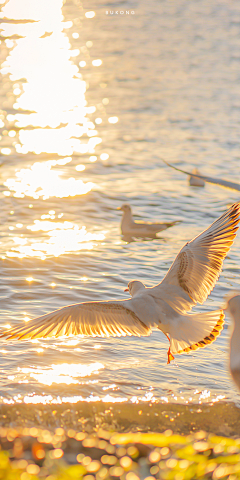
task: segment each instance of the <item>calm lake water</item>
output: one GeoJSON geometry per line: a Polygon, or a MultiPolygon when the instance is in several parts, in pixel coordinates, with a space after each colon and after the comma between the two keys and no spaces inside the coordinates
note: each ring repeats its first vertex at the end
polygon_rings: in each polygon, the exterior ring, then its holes
{"type": "MultiPolygon", "coordinates": [[[[127,298],[125,290],[129,281],[136,278],[151,286],[159,282],[167,271],[180,248],[209,225],[232,203],[239,200],[239,193],[209,185],[201,189],[190,187],[185,176],[163,165],[162,158],[183,168],[199,167],[201,173],[240,183],[239,159],[240,103],[240,4],[236,1],[180,0],[176,2],[149,0],[91,2],[52,0],[10,0],[5,4],[2,0],[1,24],[0,131],[1,167],[0,187],[1,213],[0,264],[1,328],[7,328],[71,303],[85,301],[127,298]],[[153,221],[182,221],[153,240],[126,242],[120,236],[120,213],[116,208],[126,201],[130,203],[137,218],[153,221]]],[[[0,402],[5,403],[46,404],[83,401],[185,403],[220,402],[239,404],[239,396],[229,376],[227,363],[229,331],[227,317],[224,331],[213,345],[189,355],[177,356],[175,361],[167,365],[168,342],[161,332],[154,332],[151,337],[114,339],[68,338],[14,342],[0,341],[0,402]]],[[[228,290],[239,288],[240,268],[240,239],[239,235],[224,264],[223,272],[211,296],[197,311],[219,309],[228,290]]]]}

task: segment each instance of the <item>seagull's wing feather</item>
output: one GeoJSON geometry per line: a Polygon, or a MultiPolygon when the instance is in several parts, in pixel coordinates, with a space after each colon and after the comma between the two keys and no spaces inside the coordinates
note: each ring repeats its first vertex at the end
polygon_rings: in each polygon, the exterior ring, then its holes
{"type": "Polygon", "coordinates": [[[203,303],[211,292],[221,272],[223,261],[227,254],[236,236],[239,221],[240,209],[240,203],[235,203],[227,211],[208,228],[202,233],[184,246],[180,251],[164,279],[161,283],[152,289],[155,297],[163,298],[169,304],[174,308],[178,309],[182,312],[192,308],[197,303],[203,303]]]}
{"type": "Polygon", "coordinates": [[[32,320],[26,325],[13,328],[5,332],[1,337],[24,339],[30,338],[53,337],[57,337],[67,335],[82,335],[102,337],[117,336],[146,336],[150,335],[151,331],[137,316],[134,312],[125,306],[124,303],[131,302],[131,298],[130,300],[112,302],[111,301],[103,302],[94,302],[82,303],[68,306],[32,320]]]}
{"type": "Polygon", "coordinates": [[[134,225],[134,229],[138,230],[140,231],[145,230],[152,233],[156,233],[171,227],[180,222],[176,221],[172,221],[174,222],[163,222],[159,223],[145,222],[135,222],[134,225]]]}

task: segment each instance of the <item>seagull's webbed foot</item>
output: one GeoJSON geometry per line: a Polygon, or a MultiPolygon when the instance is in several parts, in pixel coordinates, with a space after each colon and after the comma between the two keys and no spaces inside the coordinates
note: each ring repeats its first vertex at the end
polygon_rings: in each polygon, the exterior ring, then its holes
{"type": "Polygon", "coordinates": [[[170,350],[170,348],[169,346],[168,353],[168,359],[167,364],[171,364],[169,363],[175,358],[172,354],[170,350]]]}

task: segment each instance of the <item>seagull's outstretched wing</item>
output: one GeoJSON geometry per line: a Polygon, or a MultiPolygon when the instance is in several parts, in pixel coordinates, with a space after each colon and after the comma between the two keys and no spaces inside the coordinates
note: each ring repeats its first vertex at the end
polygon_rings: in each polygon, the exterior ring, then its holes
{"type": "Polygon", "coordinates": [[[202,233],[184,246],[180,251],[167,274],[161,283],[152,289],[154,296],[164,299],[168,304],[182,313],[188,311],[197,303],[203,303],[211,292],[221,272],[223,261],[232,245],[237,233],[240,213],[240,203],[235,203],[227,211],[208,228],[202,233]]]}
{"type": "Polygon", "coordinates": [[[224,180],[219,179],[207,176],[205,176],[186,171],[176,167],[173,165],[163,160],[165,164],[166,164],[172,168],[191,177],[195,177],[205,181],[205,182],[218,185],[232,190],[240,191],[240,184],[235,183],[230,181],[224,180]]]}
{"type": "Polygon", "coordinates": [[[70,305],[45,315],[32,320],[26,325],[13,328],[5,332],[1,337],[7,337],[7,339],[11,339],[15,338],[20,339],[48,337],[57,337],[67,335],[83,335],[96,337],[123,336],[149,336],[152,330],[142,322],[132,310],[124,306],[124,303],[130,302],[131,300],[122,301],[92,302],[70,305]]]}

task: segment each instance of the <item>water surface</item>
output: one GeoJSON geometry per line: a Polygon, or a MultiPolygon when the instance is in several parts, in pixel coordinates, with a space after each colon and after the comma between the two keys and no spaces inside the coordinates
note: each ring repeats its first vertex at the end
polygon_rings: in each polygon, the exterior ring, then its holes
{"type": "MultiPolygon", "coordinates": [[[[239,198],[237,193],[209,185],[202,189],[190,187],[185,177],[162,164],[161,158],[187,169],[198,167],[203,174],[240,182],[239,164],[240,54],[240,5],[236,2],[180,1],[176,3],[158,0],[117,2],[113,9],[112,2],[91,2],[91,9],[86,2],[66,0],[37,1],[11,0],[3,4],[1,13],[0,144],[2,165],[0,183],[1,217],[0,262],[1,328],[7,328],[68,304],[84,301],[127,298],[124,291],[129,281],[136,278],[151,286],[160,281],[184,243],[197,235],[239,198]],[[136,217],[154,221],[182,221],[153,240],[126,242],[120,236],[120,213],[116,210],[124,201],[131,204],[136,217]],[[135,14],[105,14],[122,8],[135,14]]],[[[72,338],[1,343],[0,399],[2,403],[49,404],[75,402],[181,403],[186,404],[224,401],[239,404],[239,396],[229,376],[227,363],[229,331],[227,319],[223,333],[214,344],[200,351],[179,357],[170,365],[166,365],[168,344],[162,332],[154,332],[151,337],[110,339],[72,338]]],[[[226,292],[239,287],[240,244],[238,238],[225,261],[222,275],[209,299],[197,311],[207,311],[221,307],[226,292]]]]}

